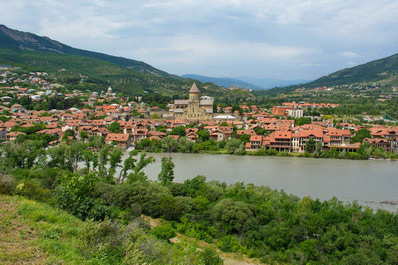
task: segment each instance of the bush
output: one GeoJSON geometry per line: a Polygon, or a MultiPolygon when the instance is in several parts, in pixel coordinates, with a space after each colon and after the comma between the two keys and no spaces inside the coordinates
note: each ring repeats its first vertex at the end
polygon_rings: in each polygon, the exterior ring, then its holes
{"type": "Polygon", "coordinates": [[[16,193],[19,195],[32,199],[39,201],[48,201],[48,200],[51,196],[51,191],[48,189],[42,187],[40,181],[39,181],[35,179],[25,179],[21,181],[20,181],[18,185],[16,187],[16,193]]]}
{"type": "Polygon", "coordinates": [[[217,243],[217,247],[223,251],[228,252],[236,252],[240,250],[241,248],[241,247],[235,236],[231,235],[221,237],[217,243]]]}
{"type": "Polygon", "coordinates": [[[157,238],[168,241],[170,239],[175,237],[176,235],[175,229],[169,224],[167,222],[166,224],[159,226],[156,227],[152,229],[152,232],[157,238]]]}
{"type": "Polygon", "coordinates": [[[115,262],[116,264],[123,256],[123,245],[126,239],[126,235],[124,231],[124,226],[123,226],[117,222],[113,222],[107,219],[102,222],[87,221],[81,234],[81,241],[80,246],[85,256],[90,257],[95,257],[101,260],[106,260],[111,263],[115,262]]]}
{"type": "Polygon", "coordinates": [[[0,174],[0,194],[6,194],[10,195],[14,193],[17,184],[16,180],[12,177],[8,175],[6,175],[0,174]]]}
{"type": "Polygon", "coordinates": [[[220,265],[224,264],[223,260],[219,257],[214,249],[212,249],[206,248],[200,255],[205,265],[220,265]]]}

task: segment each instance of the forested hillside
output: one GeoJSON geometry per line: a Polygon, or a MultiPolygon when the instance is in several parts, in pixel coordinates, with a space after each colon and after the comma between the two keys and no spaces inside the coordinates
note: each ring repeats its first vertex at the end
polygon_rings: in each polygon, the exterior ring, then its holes
{"type": "MultiPolygon", "coordinates": [[[[203,175],[180,183],[174,182],[173,161],[167,158],[162,159],[162,168],[157,181],[149,181],[143,168],[154,161],[152,157],[132,151],[122,163],[122,150],[114,146],[105,145],[94,136],[86,143],[64,139],[60,145],[45,150],[47,137],[30,134],[32,140],[22,139],[7,144],[2,148],[0,186],[0,193],[16,194],[53,205],[68,212],[81,220],[90,220],[86,230],[73,231],[83,239],[86,258],[101,258],[105,264],[116,264],[128,260],[125,264],[140,264],[145,261],[151,264],[219,264],[219,260],[212,249],[204,257],[190,252],[181,245],[173,246],[168,240],[178,233],[210,243],[225,252],[243,253],[250,257],[256,257],[266,264],[398,264],[398,219],[396,214],[383,210],[374,211],[354,203],[345,204],[335,198],[328,201],[315,200],[308,197],[301,198],[262,186],[247,185],[240,183],[230,185],[220,182],[207,182],[203,175]],[[165,220],[165,224],[149,233],[164,241],[161,245],[148,235],[139,218],[141,214],[165,220]],[[180,259],[184,255],[191,258],[206,259],[203,263],[180,259]]],[[[71,232],[58,229],[47,232],[46,238],[61,238],[71,232]]],[[[57,222],[57,215],[49,218],[36,213],[36,219],[57,222]]]]}
{"type": "Polygon", "coordinates": [[[385,85],[394,86],[398,85],[398,54],[394,54],[394,55],[384,58],[353,67],[344,69],[327,75],[308,83],[299,85],[276,88],[264,92],[266,93],[273,94],[291,92],[299,88],[307,88],[307,89],[324,86],[329,87],[345,85],[349,85],[357,83],[376,82],[385,85]]]}
{"type": "Polygon", "coordinates": [[[180,79],[178,76],[174,76],[155,68],[150,65],[140,61],[94,52],[74,48],[51,39],[47,37],[43,37],[27,32],[23,32],[11,29],[3,25],[0,25],[0,47],[17,50],[41,51],[56,52],[54,53],[75,55],[102,60],[143,73],[153,74],[153,75],[176,79],[180,79]]]}
{"type": "MultiPolygon", "coordinates": [[[[73,48],[45,37],[40,37],[34,34],[12,30],[0,24],[0,64],[18,66],[34,71],[44,71],[54,75],[57,80],[68,85],[72,88],[94,90],[98,91],[107,89],[110,85],[116,92],[122,92],[128,95],[154,95],[160,100],[168,101],[173,98],[185,98],[194,80],[180,78],[154,68],[147,64],[133,60],[73,48]]],[[[202,93],[211,96],[215,96],[221,101],[236,103],[253,97],[249,91],[237,90],[232,91],[226,88],[217,86],[211,83],[197,83],[202,93]]]]}

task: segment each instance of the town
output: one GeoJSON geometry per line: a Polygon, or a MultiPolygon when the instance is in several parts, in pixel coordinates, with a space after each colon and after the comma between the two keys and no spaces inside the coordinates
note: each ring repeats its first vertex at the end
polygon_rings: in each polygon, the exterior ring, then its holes
{"type": "MultiPolygon", "coordinates": [[[[3,65],[0,76],[2,111],[0,126],[0,140],[4,142],[14,141],[29,134],[50,135],[48,146],[56,145],[66,138],[86,141],[92,136],[101,137],[106,144],[115,144],[124,149],[132,147],[144,150],[155,151],[146,147],[159,143],[166,138],[171,138],[174,142],[211,143],[206,145],[223,146],[217,143],[235,140],[234,143],[239,152],[233,150],[229,153],[241,154],[257,152],[261,150],[272,150],[285,153],[312,153],[316,151],[329,151],[355,153],[365,144],[371,147],[394,153],[398,153],[398,126],[389,126],[370,124],[363,125],[345,122],[337,122],[320,117],[306,116],[307,110],[315,110],[321,108],[336,108],[340,104],[296,102],[285,102],[280,106],[273,106],[271,110],[253,105],[245,105],[221,107],[215,106],[213,97],[202,95],[197,85],[193,83],[187,99],[176,99],[163,109],[145,104],[140,96],[128,98],[114,92],[111,87],[104,91],[65,91],[62,84],[50,83],[46,72],[25,72],[20,69],[3,65]],[[359,133],[363,137],[356,137],[359,133]]],[[[214,150],[203,145],[190,152],[214,150]]]]}

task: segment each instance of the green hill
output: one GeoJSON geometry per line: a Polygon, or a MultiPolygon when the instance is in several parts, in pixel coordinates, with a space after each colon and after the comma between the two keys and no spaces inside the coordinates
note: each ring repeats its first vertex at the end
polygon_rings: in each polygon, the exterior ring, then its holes
{"type": "Polygon", "coordinates": [[[143,62],[125,58],[113,56],[101,53],[78,49],[74,48],[51,39],[47,37],[43,37],[27,32],[23,32],[11,29],[3,25],[0,25],[0,48],[7,48],[17,50],[40,51],[45,51],[63,54],[75,55],[102,60],[124,67],[143,73],[146,73],[169,78],[179,79],[179,76],[171,75],[165,72],[155,68],[150,65],[143,62]]]}
{"type": "Polygon", "coordinates": [[[373,82],[380,81],[397,77],[398,73],[398,54],[396,54],[391,56],[381,59],[369,62],[364,64],[349,68],[341,70],[320,78],[312,82],[306,84],[305,87],[329,86],[342,85],[354,83],[367,82],[373,82]]]}
{"type": "MultiPolygon", "coordinates": [[[[33,71],[46,71],[56,80],[72,88],[98,90],[104,90],[110,86],[117,92],[122,92],[131,95],[151,95],[159,97],[171,98],[186,97],[193,80],[180,78],[157,69],[145,63],[120,57],[76,49],[45,37],[40,37],[34,34],[12,30],[0,24],[0,64],[18,66],[33,71]]],[[[203,84],[199,82],[197,84],[204,94],[216,97],[221,101],[239,102],[253,96],[250,92],[242,90],[231,90],[209,83],[203,84]]]]}
{"type": "Polygon", "coordinates": [[[308,83],[302,85],[277,88],[265,91],[272,94],[289,92],[302,87],[308,88],[323,87],[321,86],[331,87],[341,85],[347,85],[355,83],[376,82],[388,85],[398,85],[398,54],[394,54],[394,55],[384,58],[353,67],[344,69],[327,75],[308,83]]]}

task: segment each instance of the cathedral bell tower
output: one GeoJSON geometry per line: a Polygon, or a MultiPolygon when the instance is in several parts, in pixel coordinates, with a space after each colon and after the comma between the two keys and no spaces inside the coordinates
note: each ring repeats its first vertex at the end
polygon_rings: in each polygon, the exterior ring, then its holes
{"type": "Polygon", "coordinates": [[[197,86],[194,82],[190,90],[189,91],[189,101],[194,102],[198,102],[199,100],[200,95],[200,91],[197,86]]]}

